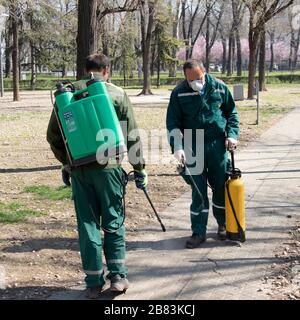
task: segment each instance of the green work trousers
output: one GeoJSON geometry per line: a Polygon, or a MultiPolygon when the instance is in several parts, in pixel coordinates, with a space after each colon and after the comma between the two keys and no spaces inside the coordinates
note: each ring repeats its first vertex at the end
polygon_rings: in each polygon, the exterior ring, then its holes
{"type": "Polygon", "coordinates": [[[87,287],[103,286],[105,282],[102,260],[102,247],[105,255],[107,268],[109,272],[108,277],[109,278],[116,274],[127,276],[127,269],[125,266],[125,236],[123,198],[125,189],[125,173],[121,167],[109,168],[102,169],[98,168],[92,168],[83,166],[72,171],[72,186],[75,208],[77,219],[80,250],[83,268],[86,275],[85,280],[87,287]],[[101,238],[101,226],[104,232],[104,242],[101,238]]]}
{"type": "Polygon", "coordinates": [[[230,163],[225,145],[224,138],[220,138],[212,141],[205,142],[204,151],[204,170],[202,175],[191,175],[203,197],[201,197],[186,173],[182,175],[187,183],[191,185],[192,189],[192,203],[190,207],[191,227],[194,234],[206,235],[209,210],[208,188],[207,184],[208,182],[212,189],[212,202],[213,214],[219,225],[225,225],[225,192],[224,190],[230,163]]]}

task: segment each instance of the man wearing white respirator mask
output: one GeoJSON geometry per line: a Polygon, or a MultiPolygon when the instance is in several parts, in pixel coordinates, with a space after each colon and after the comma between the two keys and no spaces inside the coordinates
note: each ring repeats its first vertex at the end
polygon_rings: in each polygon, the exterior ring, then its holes
{"type": "Polygon", "coordinates": [[[209,202],[207,194],[207,182],[212,188],[212,203],[213,213],[218,225],[217,233],[220,240],[226,240],[225,213],[225,194],[224,187],[230,164],[227,151],[235,149],[238,143],[239,129],[239,120],[234,100],[227,86],[221,81],[206,73],[203,64],[196,60],[188,60],[183,68],[186,79],[173,90],[168,108],[166,124],[167,124],[169,143],[176,159],[187,168],[192,168],[193,162],[191,156],[197,159],[204,156],[203,172],[191,173],[194,183],[192,183],[186,170],[182,175],[184,179],[192,188],[192,203],[190,208],[192,235],[186,243],[187,248],[192,249],[197,247],[206,240],[206,235],[209,207],[209,202]],[[197,154],[197,130],[204,132],[204,154],[197,154]],[[185,141],[187,129],[192,132],[190,141],[185,141]],[[180,132],[181,138],[174,139],[173,131],[180,132]]]}

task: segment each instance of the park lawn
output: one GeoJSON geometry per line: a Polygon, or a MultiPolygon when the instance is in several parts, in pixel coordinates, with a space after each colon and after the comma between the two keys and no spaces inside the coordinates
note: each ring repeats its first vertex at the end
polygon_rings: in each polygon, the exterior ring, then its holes
{"type": "MultiPolygon", "coordinates": [[[[15,296],[32,298],[47,296],[52,289],[82,284],[81,262],[78,252],[76,221],[70,190],[63,189],[60,170],[50,170],[50,168],[59,165],[51,152],[45,137],[51,110],[48,92],[22,92],[22,101],[13,103],[10,96],[0,100],[0,143],[1,147],[0,158],[0,199],[2,214],[5,223],[0,224],[0,264],[7,269],[7,282],[15,296]],[[16,214],[11,224],[7,218],[10,211],[16,214]],[[13,170],[8,172],[4,169],[19,169],[19,173],[13,170]],[[41,289],[30,290],[31,285],[41,289]],[[37,168],[34,172],[31,168],[37,168]]],[[[282,86],[272,85],[267,92],[261,94],[261,123],[256,126],[256,100],[240,102],[237,104],[241,123],[241,149],[255,139],[293,107],[299,103],[299,85],[282,86]]],[[[169,164],[147,166],[149,177],[149,193],[159,213],[189,188],[176,173],[176,166],[169,164]]],[[[141,227],[149,223],[157,225],[151,209],[142,192],[135,188],[134,183],[129,183],[126,196],[127,214],[126,224],[129,238],[133,232],[143,232],[141,227]]],[[[147,131],[154,129],[165,130],[166,105],[155,108],[133,107],[139,126],[147,131]]],[[[170,94],[170,88],[159,91],[153,90],[155,94],[170,94]]],[[[130,167],[125,165],[125,170],[129,171],[130,167]]],[[[190,219],[187,212],[185,219],[190,219]]]]}

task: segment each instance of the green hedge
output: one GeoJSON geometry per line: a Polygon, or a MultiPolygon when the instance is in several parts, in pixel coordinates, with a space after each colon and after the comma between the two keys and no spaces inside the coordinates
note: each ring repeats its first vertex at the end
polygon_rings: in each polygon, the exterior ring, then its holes
{"type": "MultiPolygon", "coordinates": [[[[300,83],[300,74],[293,75],[289,74],[281,75],[283,74],[276,75],[272,74],[272,75],[266,77],[267,83],[272,84],[279,83],[300,83]]],[[[36,81],[36,90],[49,90],[56,87],[54,85],[62,79],[40,79],[36,81]]],[[[238,76],[229,77],[219,76],[218,78],[222,80],[227,84],[233,84],[242,83],[246,84],[248,81],[248,76],[236,77],[238,76]]],[[[159,81],[161,86],[167,86],[165,85],[174,86],[184,79],[180,78],[163,78],[159,81]]],[[[127,79],[125,87],[132,87],[141,88],[143,84],[143,79],[127,79]]],[[[30,90],[30,80],[20,80],[20,90],[30,90]]],[[[5,79],[4,84],[5,90],[12,90],[12,79],[5,79]]],[[[119,86],[124,87],[124,83],[123,79],[117,78],[111,80],[115,85],[119,86]]],[[[151,81],[152,86],[155,87],[157,82],[156,78],[152,78],[151,81]]]]}

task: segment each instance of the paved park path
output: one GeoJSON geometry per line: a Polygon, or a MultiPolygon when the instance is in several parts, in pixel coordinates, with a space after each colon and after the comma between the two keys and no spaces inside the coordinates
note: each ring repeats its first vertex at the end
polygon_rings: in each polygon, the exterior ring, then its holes
{"type": "MultiPolygon", "coordinates": [[[[126,294],[114,296],[108,290],[104,291],[101,299],[131,300],[140,299],[144,300],[153,299],[171,300],[190,299],[227,299],[231,300],[246,299],[269,299],[261,279],[271,273],[271,265],[279,262],[274,253],[275,248],[289,239],[288,230],[299,219],[300,197],[300,108],[296,108],[273,127],[263,134],[259,141],[253,142],[245,149],[236,154],[236,164],[244,173],[243,178],[246,186],[247,240],[243,245],[228,241],[222,243],[216,239],[216,223],[210,211],[208,234],[208,241],[199,248],[192,250],[185,249],[185,242],[191,234],[189,216],[190,193],[184,194],[162,213],[161,217],[167,229],[166,233],[161,232],[159,224],[153,219],[153,224],[141,230],[133,237],[127,238],[127,263],[129,270],[129,278],[131,285],[126,294]]],[[[53,294],[49,299],[84,299],[85,295],[82,286],[53,294]]]]}

